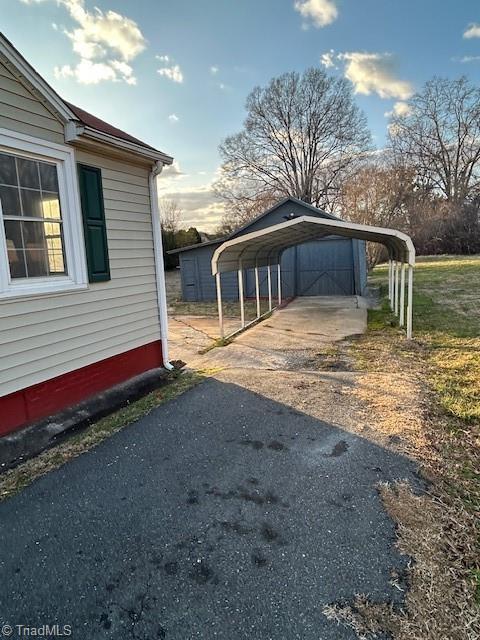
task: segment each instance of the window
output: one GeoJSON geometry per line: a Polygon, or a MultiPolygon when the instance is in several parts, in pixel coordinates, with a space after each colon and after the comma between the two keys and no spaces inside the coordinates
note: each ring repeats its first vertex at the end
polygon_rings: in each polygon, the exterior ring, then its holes
{"type": "Polygon", "coordinates": [[[86,281],[85,272],[83,242],[76,181],[74,173],[73,150],[10,132],[2,136],[4,130],[0,130],[0,219],[4,253],[0,252],[0,295],[16,295],[58,291],[84,285],[86,281]],[[3,142],[10,142],[8,148],[3,142]]]}
{"type": "Polygon", "coordinates": [[[43,277],[67,274],[62,226],[62,218],[59,197],[57,168],[54,164],[23,158],[9,154],[0,153],[0,196],[6,240],[10,275],[10,279],[43,277]]]}

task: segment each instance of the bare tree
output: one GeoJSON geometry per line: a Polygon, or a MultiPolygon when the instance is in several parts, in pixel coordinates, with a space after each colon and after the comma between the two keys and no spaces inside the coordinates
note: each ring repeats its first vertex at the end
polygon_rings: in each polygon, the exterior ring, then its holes
{"type": "Polygon", "coordinates": [[[426,189],[430,189],[445,198],[455,210],[479,197],[480,181],[480,89],[474,86],[463,76],[457,80],[434,78],[426,84],[422,92],[415,95],[408,103],[408,111],[403,115],[393,115],[390,127],[390,141],[392,149],[401,160],[408,163],[415,168],[419,184],[426,189]]]}
{"type": "MultiPolygon", "coordinates": [[[[403,165],[393,163],[390,157],[383,154],[381,156],[373,157],[354,172],[343,184],[340,191],[340,208],[343,218],[361,224],[404,229],[408,224],[408,217],[409,205],[415,190],[415,172],[403,165]]],[[[368,243],[367,248],[368,264],[370,268],[378,262],[383,253],[383,246],[375,243],[368,243]]]]}
{"type": "Polygon", "coordinates": [[[291,195],[322,208],[331,209],[342,178],[352,165],[369,147],[370,137],[364,116],[354,102],[350,86],[346,80],[327,76],[323,70],[312,68],[300,75],[294,71],[275,78],[264,88],[256,87],[247,99],[247,117],[242,131],[226,139],[220,147],[223,162],[221,179],[216,183],[216,192],[226,200],[228,213],[239,221],[251,218],[279,197],[291,195]]]}
{"type": "Polygon", "coordinates": [[[159,204],[160,213],[162,229],[165,232],[169,232],[175,235],[179,230],[179,226],[181,215],[181,211],[177,201],[167,199],[162,199],[159,204]]]}

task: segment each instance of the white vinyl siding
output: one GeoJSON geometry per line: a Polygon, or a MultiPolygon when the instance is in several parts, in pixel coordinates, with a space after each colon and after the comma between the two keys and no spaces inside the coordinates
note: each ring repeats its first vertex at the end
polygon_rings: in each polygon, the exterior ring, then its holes
{"type": "MultiPolygon", "coordinates": [[[[102,176],[111,276],[111,281],[91,284],[86,291],[13,299],[0,302],[0,397],[7,394],[160,339],[156,288],[148,180],[150,168],[78,150],[75,161],[102,169],[102,176]]],[[[0,102],[4,99],[0,90],[0,102]]]]}
{"type": "Polygon", "coordinates": [[[63,124],[31,93],[21,84],[0,60],[0,127],[12,130],[28,135],[61,144],[65,143],[63,124]]]}

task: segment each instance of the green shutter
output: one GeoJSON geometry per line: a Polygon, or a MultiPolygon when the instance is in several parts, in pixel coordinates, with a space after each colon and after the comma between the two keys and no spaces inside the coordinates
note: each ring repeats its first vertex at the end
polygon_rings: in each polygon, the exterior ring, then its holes
{"type": "Polygon", "coordinates": [[[101,169],[79,164],[79,180],[81,203],[84,227],[89,282],[100,282],[110,280],[110,274],[105,216],[103,198],[101,169]]]}

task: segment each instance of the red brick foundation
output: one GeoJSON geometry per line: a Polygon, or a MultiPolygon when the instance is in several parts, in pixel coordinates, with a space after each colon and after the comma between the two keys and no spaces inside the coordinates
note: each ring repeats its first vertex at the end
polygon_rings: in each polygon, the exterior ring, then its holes
{"type": "Polygon", "coordinates": [[[31,423],[54,414],[87,398],[146,371],[163,365],[161,345],[161,341],[156,341],[100,361],[0,398],[0,437],[8,434],[31,423]]]}

